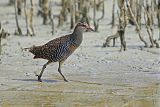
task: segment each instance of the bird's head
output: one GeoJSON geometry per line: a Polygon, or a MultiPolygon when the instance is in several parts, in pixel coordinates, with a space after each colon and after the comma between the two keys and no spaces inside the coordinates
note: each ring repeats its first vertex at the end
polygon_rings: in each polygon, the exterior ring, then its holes
{"type": "Polygon", "coordinates": [[[80,22],[76,25],[75,30],[85,31],[90,32],[90,31],[94,31],[87,23],[83,22],[84,23],[80,22]]]}

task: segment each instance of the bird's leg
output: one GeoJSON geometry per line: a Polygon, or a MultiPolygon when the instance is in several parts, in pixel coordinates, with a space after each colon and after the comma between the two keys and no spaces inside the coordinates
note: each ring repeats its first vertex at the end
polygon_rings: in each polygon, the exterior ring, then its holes
{"type": "Polygon", "coordinates": [[[40,75],[35,75],[38,76],[38,81],[41,82],[42,82],[41,78],[44,71],[46,67],[49,63],[52,63],[49,61],[45,64],[44,64],[40,73],[40,75]]]}
{"type": "Polygon", "coordinates": [[[66,83],[67,82],[68,82],[66,78],[64,76],[61,71],[61,65],[65,62],[63,61],[59,61],[59,66],[58,71],[61,75],[66,83]]]}

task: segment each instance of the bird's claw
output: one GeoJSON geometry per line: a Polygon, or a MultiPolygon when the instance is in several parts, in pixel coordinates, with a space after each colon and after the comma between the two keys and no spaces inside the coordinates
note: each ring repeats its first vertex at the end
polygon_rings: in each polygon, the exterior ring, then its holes
{"type": "Polygon", "coordinates": [[[64,79],[65,82],[68,82],[68,80],[64,79]]]}
{"type": "Polygon", "coordinates": [[[42,82],[41,77],[39,75],[35,75],[38,77],[38,81],[41,82],[42,82]]]}

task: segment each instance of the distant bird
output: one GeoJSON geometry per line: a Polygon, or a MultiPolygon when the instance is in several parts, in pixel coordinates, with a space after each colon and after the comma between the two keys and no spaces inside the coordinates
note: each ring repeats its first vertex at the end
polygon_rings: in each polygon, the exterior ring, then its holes
{"type": "Polygon", "coordinates": [[[74,29],[73,33],[57,38],[52,40],[45,44],[41,46],[33,46],[29,48],[25,48],[25,50],[27,50],[36,56],[34,56],[34,59],[39,58],[45,59],[49,61],[47,63],[43,65],[42,69],[39,75],[35,75],[38,76],[38,81],[42,82],[41,78],[44,71],[47,65],[51,63],[52,62],[59,62],[58,72],[60,73],[64,80],[65,81],[67,82],[67,80],[63,74],[62,74],[61,70],[61,66],[68,57],[79,47],[83,39],[83,32],[86,31],[94,31],[87,23],[83,23],[79,22],[74,29]]]}

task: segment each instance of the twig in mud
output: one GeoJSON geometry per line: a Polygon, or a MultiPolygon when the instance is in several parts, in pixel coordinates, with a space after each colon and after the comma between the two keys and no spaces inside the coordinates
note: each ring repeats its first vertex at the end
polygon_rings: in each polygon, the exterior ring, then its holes
{"type": "Polygon", "coordinates": [[[105,43],[103,43],[103,47],[107,47],[105,46],[109,47],[110,45],[109,44],[111,39],[113,39],[113,47],[115,47],[115,38],[116,40],[119,36],[118,32],[116,32],[116,34],[109,36],[106,38],[105,43]]]}

